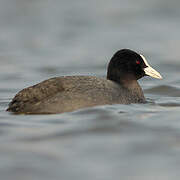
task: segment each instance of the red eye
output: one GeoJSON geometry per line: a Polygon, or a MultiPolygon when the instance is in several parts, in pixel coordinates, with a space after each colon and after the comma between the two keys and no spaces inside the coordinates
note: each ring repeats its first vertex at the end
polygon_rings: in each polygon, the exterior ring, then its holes
{"type": "Polygon", "coordinates": [[[140,61],[138,60],[136,60],[136,64],[140,64],[140,61]]]}

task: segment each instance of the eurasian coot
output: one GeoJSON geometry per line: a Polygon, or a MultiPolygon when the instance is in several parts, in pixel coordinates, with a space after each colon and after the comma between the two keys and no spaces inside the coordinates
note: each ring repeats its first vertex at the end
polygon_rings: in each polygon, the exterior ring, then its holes
{"type": "Polygon", "coordinates": [[[91,76],[73,76],[57,77],[46,80],[38,84],[24,89],[17,94],[10,103],[7,111],[11,111],[17,113],[35,114],[56,113],[60,113],[73,111],[82,108],[108,104],[118,104],[141,103],[145,103],[145,98],[142,90],[137,80],[147,75],[155,78],[162,79],[161,75],[148,64],[144,56],[137,53],[131,50],[127,49],[122,49],[115,53],[109,63],[107,73],[107,79],[91,76]]]}

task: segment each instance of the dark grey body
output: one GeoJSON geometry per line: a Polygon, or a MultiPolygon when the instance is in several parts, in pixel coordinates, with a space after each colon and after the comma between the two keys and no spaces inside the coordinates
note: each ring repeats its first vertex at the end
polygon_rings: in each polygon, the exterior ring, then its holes
{"type": "Polygon", "coordinates": [[[67,76],[65,77],[58,77],[49,79],[42,82],[38,84],[22,90],[14,97],[12,101],[9,105],[8,111],[12,111],[16,113],[28,113],[32,114],[55,113],[60,113],[73,111],[78,109],[100,105],[111,104],[119,104],[140,103],[144,103],[145,99],[141,88],[136,80],[130,82],[130,84],[125,87],[123,87],[119,84],[113,81],[101,78],[94,77],[90,76],[67,76]]]}

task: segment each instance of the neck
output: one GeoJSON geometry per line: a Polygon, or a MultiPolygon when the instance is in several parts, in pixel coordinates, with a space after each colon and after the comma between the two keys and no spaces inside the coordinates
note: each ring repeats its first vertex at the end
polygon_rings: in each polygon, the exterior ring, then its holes
{"type": "Polygon", "coordinates": [[[125,88],[126,88],[130,90],[132,89],[133,90],[135,88],[140,87],[136,79],[133,75],[127,75],[129,76],[119,78],[119,82],[121,85],[122,86],[125,88]]]}
{"type": "Polygon", "coordinates": [[[115,82],[126,88],[130,89],[134,87],[132,86],[138,86],[136,85],[140,86],[139,85],[135,76],[133,75],[129,75],[127,76],[126,74],[126,76],[119,74],[115,73],[117,74],[112,74],[108,75],[110,74],[107,75],[107,79],[115,82]]]}
{"type": "Polygon", "coordinates": [[[115,80],[115,78],[111,78],[107,77],[107,79],[111,80],[119,84],[128,91],[132,94],[138,97],[143,97],[144,99],[142,100],[145,100],[144,95],[142,89],[139,84],[136,78],[134,77],[136,76],[130,75],[129,76],[116,78],[115,80]]]}

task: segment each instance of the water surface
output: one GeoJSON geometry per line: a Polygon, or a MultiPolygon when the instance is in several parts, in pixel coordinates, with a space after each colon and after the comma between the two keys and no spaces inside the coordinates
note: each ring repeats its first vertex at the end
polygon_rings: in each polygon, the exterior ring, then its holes
{"type": "Polygon", "coordinates": [[[1,145],[0,152],[0,173],[2,179],[26,180],[55,180],[59,179],[66,180],[76,179],[81,180],[138,179],[136,180],[153,179],[165,180],[174,179],[179,179],[180,155],[180,58],[179,48],[180,44],[180,38],[179,34],[180,24],[179,20],[180,14],[179,10],[180,1],[176,0],[169,1],[165,0],[142,0],[136,1],[132,0],[122,1],[113,0],[109,1],[81,0],[74,1],[70,0],[38,0],[34,1],[22,0],[1,0],[0,13],[0,122],[0,141],[1,145]],[[122,48],[129,48],[144,54],[150,64],[162,74],[164,80],[157,80],[146,77],[139,81],[148,100],[148,104],[114,105],[100,106],[81,110],[74,112],[55,115],[14,115],[5,111],[11,99],[21,89],[51,77],[65,75],[92,75],[105,77],[107,64],[114,52],[122,48]]]}

